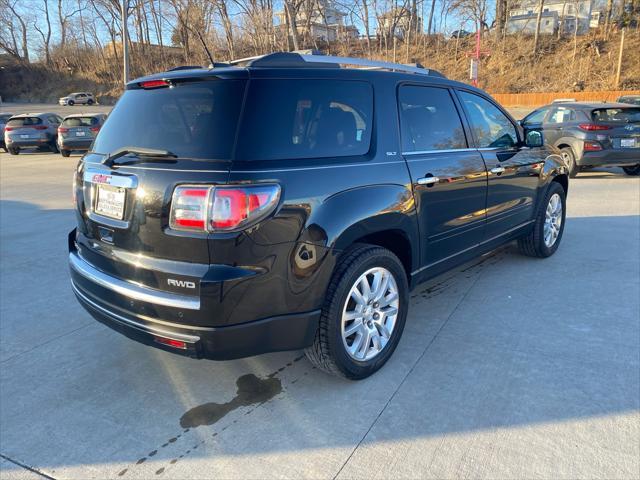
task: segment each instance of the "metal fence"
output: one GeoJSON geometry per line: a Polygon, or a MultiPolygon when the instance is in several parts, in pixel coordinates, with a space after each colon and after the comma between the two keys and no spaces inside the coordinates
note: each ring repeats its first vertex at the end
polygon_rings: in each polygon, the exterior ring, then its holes
{"type": "Polygon", "coordinates": [[[624,91],[620,90],[614,90],[610,91],[586,92],[564,92],[542,93],[503,94],[497,93],[492,95],[498,102],[504,106],[513,107],[519,106],[528,107],[535,107],[551,103],[555,100],[562,99],[570,99],[578,101],[614,101],[621,96],[626,95],[640,95],[640,90],[628,90],[624,91]]]}

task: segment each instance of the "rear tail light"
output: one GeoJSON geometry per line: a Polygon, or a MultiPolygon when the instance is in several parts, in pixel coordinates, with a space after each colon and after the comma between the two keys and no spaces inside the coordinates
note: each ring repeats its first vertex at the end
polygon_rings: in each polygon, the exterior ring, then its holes
{"type": "Polygon", "coordinates": [[[59,133],[66,133],[70,130],[68,128],[64,127],[59,127],[58,130],[59,133]]]}
{"type": "Polygon", "coordinates": [[[16,128],[14,127],[7,127],[9,126],[5,127],[5,131],[12,131],[16,128]]]}
{"type": "Polygon", "coordinates": [[[256,223],[271,213],[277,207],[281,190],[279,185],[256,185],[237,187],[195,187],[181,186],[176,188],[173,195],[170,218],[170,226],[175,229],[197,231],[229,231],[240,230],[256,223]]]}
{"type": "Polygon", "coordinates": [[[94,132],[94,133],[99,131],[100,130],[100,126],[95,126],[97,127],[90,127],[90,131],[94,132]]]}
{"type": "Polygon", "coordinates": [[[584,123],[578,125],[579,128],[585,131],[597,131],[608,130],[612,128],[609,126],[590,123],[584,123]]]}
{"type": "Polygon", "coordinates": [[[588,152],[591,151],[598,151],[602,150],[602,147],[600,143],[591,141],[585,141],[583,150],[588,152]]]}

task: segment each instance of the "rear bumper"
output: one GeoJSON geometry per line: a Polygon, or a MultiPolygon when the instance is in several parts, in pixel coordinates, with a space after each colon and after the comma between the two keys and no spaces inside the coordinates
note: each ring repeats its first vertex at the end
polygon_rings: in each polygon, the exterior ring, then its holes
{"type": "Polygon", "coordinates": [[[577,165],[582,166],[594,167],[601,166],[628,166],[640,164],[640,149],[630,149],[628,150],[605,150],[594,152],[584,152],[581,158],[577,160],[577,165]]]}
{"type": "Polygon", "coordinates": [[[49,144],[52,140],[48,138],[30,139],[13,139],[9,136],[6,140],[7,147],[8,146],[22,148],[35,147],[49,144]]]}
{"type": "Polygon", "coordinates": [[[64,139],[66,140],[59,140],[59,144],[60,148],[68,150],[88,150],[92,143],[93,139],[88,140],[70,140],[64,139]]]}
{"type": "MultiPolygon", "coordinates": [[[[136,341],[172,352],[196,358],[223,360],[245,357],[269,352],[300,349],[309,346],[313,341],[320,315],[319,310],[267,318],[244,323],[220,327],[207,327],[188,324],[189,313],[203,308],[199,297],[183,295],[153,289],[119,279],[98,270],[79,256],[75,251],[71,250],[69,256],[72,288],[82,306],[98,321],[136,341]],[[172,322],[152,315],[160,307],[169,307],[177,309],[184,315],[185,324],[172,322]],[[159,338],[183,342],[184,348],[174,348],[158,342],[159,338]],[[122,307],[129,303],[136,306],[139,312],[150,313],[135,313],[122,307]]],[[[205,312],[215,319],[216,312],[205,312]]]]}

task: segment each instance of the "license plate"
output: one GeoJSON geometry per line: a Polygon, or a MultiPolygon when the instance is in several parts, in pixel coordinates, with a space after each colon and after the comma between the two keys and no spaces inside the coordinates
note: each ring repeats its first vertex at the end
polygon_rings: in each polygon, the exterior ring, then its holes
{"type": "Polygon", "coordinates": [[[121,187],[115,187],[110,185],[96,184],[96,193],[97,197],[94,209],[95,213],[111,218],[122,220],[124,216],[126,194],[126,190],[121,187]]]}
{"type": "Polygon", "coordinates": [[[30,135],[26,134],[21,134],[20,137],[22,139],[29,139],[30,137],[30,135]]]}
{"type": "Polygon", "coordinates": [[[79,136],[85,136],[86,133],[83,131],[78,131],[74,133],[76,134],[74,135],[79,136]]]}
{"type": "Polygon", "coordinates": [[[621,141],[621,148],[635,148],[637,144],[635,138],[622,138],[621,141]]]}

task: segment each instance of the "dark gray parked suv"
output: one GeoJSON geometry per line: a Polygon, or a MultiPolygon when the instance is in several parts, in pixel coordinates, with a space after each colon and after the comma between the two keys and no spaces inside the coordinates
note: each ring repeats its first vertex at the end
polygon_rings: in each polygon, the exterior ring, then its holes
{"type": "Polygon", "coordinates": [[[531,113],[520,122],[524,128],[543,130],[545,143],[559,149],[572,177],[576,176],[579,171],[600,166],[620,166],[629,175],[640,175],[640,107],[619,103],[596,103],[568,102],[545,106],[531,113]]]}
{"type": "Polygon", "coordinates": [[[4,140],[6,147],[10,154],[14,155],[18,155],[21,149],[25,148],[36,147],[40,149],[49,149],[55,153],[58,152],[57,141],[58,127],[62,121],[61,117],[54,113],[49,112],[47,113],[34,113],[22,114],[14,116],[8,121],[5,127],[4,140]]]}

